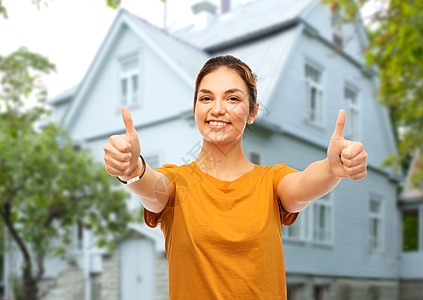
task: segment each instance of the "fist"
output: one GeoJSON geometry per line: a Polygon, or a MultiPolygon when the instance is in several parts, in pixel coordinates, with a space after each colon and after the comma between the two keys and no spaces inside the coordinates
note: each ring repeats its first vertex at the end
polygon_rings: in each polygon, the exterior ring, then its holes
{"type": "Polygon", "coordinates": [[[331,138],[327,153],[328,158],[331,171],[337,178],[349,178],[353,180],[358,180],[364,178],[367,173],[367,159],[368,155],[365,150],[362,143],[346,140],[343,136],[343,132],[346,120],[346,113],[344,110],[340,110],[338,116],[335,129],[331,138]]]}
{"type": "Polygon", "coordinates": [[[102,148],[105,152],[104,158],[106,171],[111,175],[118,176],[124,180],[130,178],[134,177],[140,174],[142,168],[142,164],[140,159],[140,145],[138,136],[133,124],[132,118],[128,107],[124,106],[122,109],[122,118],[126,129],[126,133],[122,135],[115,135],[111,136],[107,144],[102,148]]]}

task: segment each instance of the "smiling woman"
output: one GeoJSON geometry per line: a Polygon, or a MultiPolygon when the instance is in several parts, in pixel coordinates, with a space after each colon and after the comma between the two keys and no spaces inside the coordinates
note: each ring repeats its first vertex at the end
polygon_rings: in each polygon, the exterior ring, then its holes
{"type": "Polygon", "coordinates": [[[133,125],[131,116],[126,106],[121,110],[127,133],[119,136],[112,136],[104,148],[105,154],[106,170],[123,182],[128,189],[138,195],[144,207],[144,219],[148,226],[155,227],[159,224],[164,235],[169,267],[169,299],[219,299],[277,299],[286,300],[286,282],[281,235],[282,225],[290,226],[299,214],[312,200],[317,199],[331,191],[342,178],[360,179],[366,176],[366,154],[361,143],[346,141],[342,135],[345,122],[345,111],[340,111],[336,127],[329,145],[327,158],[313,163],[302,172],[297,171],[282,163],[271,166],[259,166],[248,160],[243,152],[242,139],[246,124],[253,124],[258,110],[256,83],[257,77],[245,63],[235,57],[227,55],[213,58],[206,62],[196,78],[193,111],[196,124],[203,138],[201,151],[197,158],[189,164],[180,166],[167,164],[153,170],[142,158],[138,136],[133,125]]]}

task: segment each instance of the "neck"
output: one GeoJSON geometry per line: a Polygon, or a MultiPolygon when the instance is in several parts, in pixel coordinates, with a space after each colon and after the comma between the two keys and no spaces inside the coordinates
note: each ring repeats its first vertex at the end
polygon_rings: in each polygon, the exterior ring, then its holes
{"type": "Polygon", "coordinates": [[[211,175],[217,177],[228,177],[235,176],[240,173],[244,173],[252,169],[253,165],[245,156],[242,146],[242,139],[234,143],[226,144],[215,144],[203,139],[202,151],[195,161],[202,170],[211,175]]]}

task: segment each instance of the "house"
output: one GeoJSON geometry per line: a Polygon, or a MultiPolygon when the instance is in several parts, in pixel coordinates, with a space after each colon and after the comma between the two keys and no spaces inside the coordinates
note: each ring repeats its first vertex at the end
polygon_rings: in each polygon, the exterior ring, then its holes
{"type": "MultiPolygon", "coordinates": [[[[347,110],[346,139],[362,141],[368,153],[368,176],[360,181],[343,180],[329,195],[315,201],[302,212],[294,225],[283,229],[283,243],[289,299],[398,299],[399,286],[407,271],[399,260],[400,228],[396,189],[400,179],[389,170],[378,167],[383,159],[397,150],[387,111],[376,100],[378,75],[373,69],[366,69],[362,54],[367,41],[363,24],[357,22],[341,26],[338,22],[340,14],[316,0],[257,0],[241,5],[235,1],[221,0],[220,13],[215,2],[204,0],[194,2],[195,24],[172,32],[167,32],[121,8],[102,45],[80,84],[53,98],[50,103],[54,108],[53,119],[63,124],[77,143],[90,149],[100,162],[104,156],[103,147],[111,135],[125,133],[119,109],[124,105],[129,105],[140,140],[143,156],[152,168],[166,163],[185,164],[195,159],[199,153],[202,139],[193,120],[192,105],[196,75],[208,58],[229,53],[245,61],[258,76],[258,98],[261,108],[255,124],[246,130],[243,141],[245,151],[250,160],[260,165],[272,165],[282,162],[302,171],[312,162],[324,158],[339,108],[347,110]]],[[[74,265],[83,270],[84,280],[80,286],[87,300],[99,295],[104,299],[166,299],[166,261],[161,231],[135,224],[113,254],[91,247],[93,238],[89,232],[76,236],[77,243],[74,265]],[[138,256],[145,259],[134,262],[138,256]],[[149,271],[140,275],[140,269],[149,271]]],[[[50,263],[50,279],[69,269],[69,263],[50,263]]],[[[140,207],[139,202],[134,196],[129,205],[132,210],[140,207]]]]}
{"type": "Polygon", "coordinates": [[[399,211],[402,228],[402,236],[400,252],[400,268],[399,275],[401,295],[408,295],[402,299],[417,299],[423,297],[423,182],[412,184],[411,177],[414,172],[418,172],[422,170],[421,153],[421,149],[417,149],[413,156],[410,166],[406,184],[399,198],[399,211]]]}

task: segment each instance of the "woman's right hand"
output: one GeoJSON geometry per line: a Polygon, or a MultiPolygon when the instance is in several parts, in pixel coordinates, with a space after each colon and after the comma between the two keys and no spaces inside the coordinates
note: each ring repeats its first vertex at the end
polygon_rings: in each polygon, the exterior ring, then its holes
{"type": "Polygon", "coordinates": [[[122,135],[115,135],[111,136],[107,144],[102,148],[105,152],[104,158],[106,171],[111,175],[116,176],[123,180],[127,180],[140,175],[143,167],[140,157],[141,150],[138,135],[134,127],[131,115],[128,107],[124,106],[122,109],[122,118],[126,129],[126,133],[122,135]]]}

